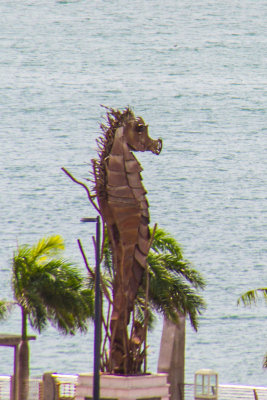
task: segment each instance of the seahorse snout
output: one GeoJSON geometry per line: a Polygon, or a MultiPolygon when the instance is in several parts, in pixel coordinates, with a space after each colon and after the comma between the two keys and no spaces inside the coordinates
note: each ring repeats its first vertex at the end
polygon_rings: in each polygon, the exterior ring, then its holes
{"type": "Polygon", "coordinates": [[[162,143],[162,139],[157,139],[159,140],[151,140],[151,141],[148,148],[151,152],[157,155],[159,155],[162,149],[163,144],[162,143]]]}

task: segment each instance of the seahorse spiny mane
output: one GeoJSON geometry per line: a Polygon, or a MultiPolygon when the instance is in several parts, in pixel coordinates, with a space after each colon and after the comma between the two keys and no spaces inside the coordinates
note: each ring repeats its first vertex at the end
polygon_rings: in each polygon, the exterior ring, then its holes
{"type": "Polygon", "coordinates": [[[107,111],[106,116],[106,124],[102,123],[100,126],[102,132],[101,136],[97,139],[98,151],[98,159],[92,160],[93,168],[95,179],[95,186],[94,190],[100,198],[107,198],[106,185],[106,177],[105,162],[111,151],[116,131],[119,127],[123,126],[130,121],[136,119],[134,114],[132,110],[128,107],[121,111],[116,109],[105,107],[107,111]]]}

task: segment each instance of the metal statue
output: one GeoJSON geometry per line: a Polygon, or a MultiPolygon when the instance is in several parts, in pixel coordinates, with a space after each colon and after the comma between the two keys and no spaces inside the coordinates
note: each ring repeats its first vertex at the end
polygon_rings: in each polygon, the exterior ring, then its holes
{"type": "Polygon", "coordinates": [[[131,109],[127,108],[123,111],[107,108],[107,125],[101,124],[103,134],[98,140],[99,149],[98,153],[99,158],[93,161],[95,191],[100,212],[106,225],[112,251],[114,271],[113,294],[111,324],[111,346],[110,361],[112,366],[111,370],[115,373],[124,373],[131,369],[130,361],[128,356],[129,350],[127,327],[137,293],[143,277],[150,245],[149,220],[149,207],[141,175],[142,168],[132,151],[149,151],[158,155],[162,150],[162,139],[152,140],[148,134],[148,127],[141,117],[136,118],[131,109]]]}

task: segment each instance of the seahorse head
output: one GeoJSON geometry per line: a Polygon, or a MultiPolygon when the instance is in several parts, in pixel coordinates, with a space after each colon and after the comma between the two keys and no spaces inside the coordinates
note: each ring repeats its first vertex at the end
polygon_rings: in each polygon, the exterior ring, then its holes
{"type": "Polygon", "coordinates": [[[127,143],[131,150],[138,151],[150,151],[155,154],[160,154],[162,147],[162,140],[160,139],[154,140],[149,136],[148,131],[148,125],[146,125],[144,120],[140,117],[130,119],[124,123],[124,136],[127,143]]]}
{"type": "Polygon", "coordinates": [[[103,135],[99,142],[98,140],[99,148],[99,153],[101,161],[105,160],[111,150],[116,130],[120,127],[124,127],[123,135],[130,149],[134,151],[150,151],[155,154],[160,154],[162,147],[162,140],[158,139],[154,140],[148,136],[148,126],[141,117],[135,117],[133,111],[128,107],[121,111],[116,109],[110,108],[103,106],[107,111],[106,116],[107,124],[101,124],[103,135]]]}

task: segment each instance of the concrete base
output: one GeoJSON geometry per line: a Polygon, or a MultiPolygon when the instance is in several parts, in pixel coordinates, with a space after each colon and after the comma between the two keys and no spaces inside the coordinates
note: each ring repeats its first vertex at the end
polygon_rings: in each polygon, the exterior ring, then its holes
{"type": "MultiPolygon", "coordinates": [[[[125,376],[105,374],[100,374],[100,399],[125,400],[147,400],[151,399],[156,400],[169,400],[169,385],[167,382],[167,374],[157,374],[134,376],[125,376]]],[[[93,398],[93,374],[91,373],[78,375],[78,383],[76,389],[76,393],[75,400],[89,400],[93,398]]]]}

